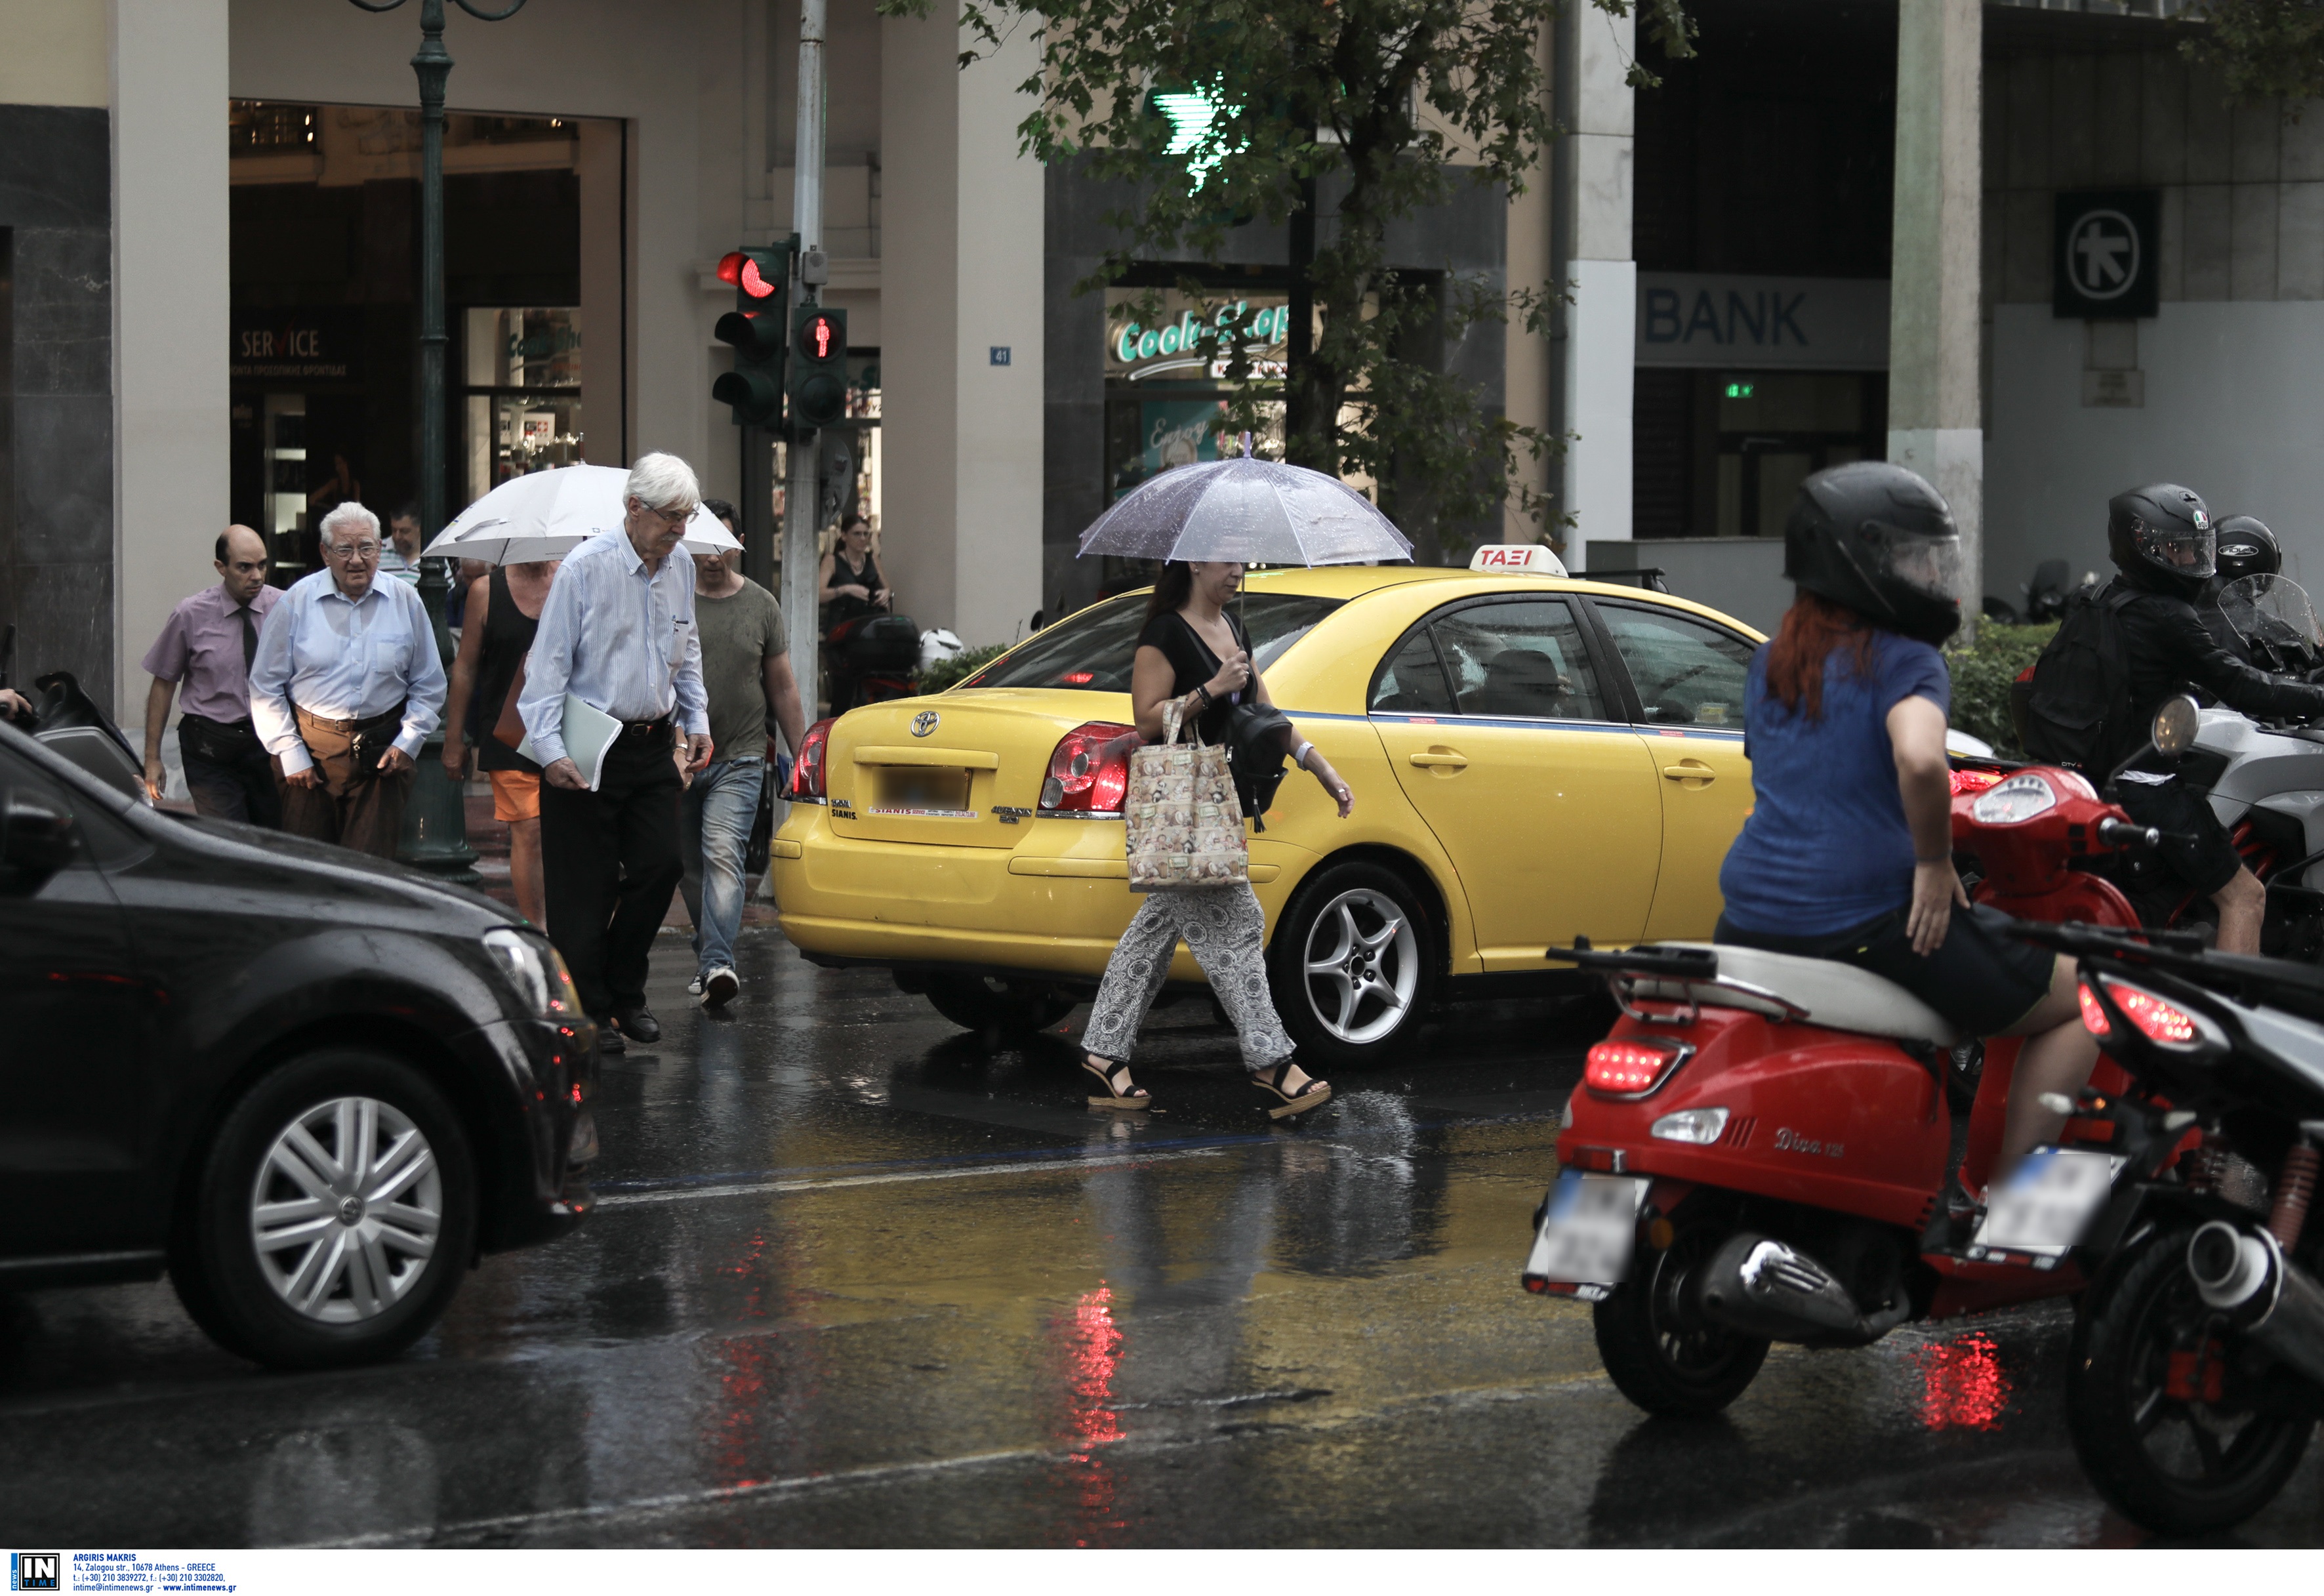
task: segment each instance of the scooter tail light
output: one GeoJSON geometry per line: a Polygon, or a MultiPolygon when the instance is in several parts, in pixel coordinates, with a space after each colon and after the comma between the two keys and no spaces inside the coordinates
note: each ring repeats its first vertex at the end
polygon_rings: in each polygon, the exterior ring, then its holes
{"type": "Polygon", "coordinates": [[[2126,983],[2109,980],[2105,982],[2106,993],[2120,1014],[2150,1041],[2172,1048],[2193,1049],[2212,1046],[2218,1038],[2207,1021],[2158,995],[2126,983]]]}
{"type": "Polygon", "coordinates": [[[1120,815],[1128,786],[1130,754],[1139,744],[1135,727],[1114,723],[1089,722],[1065,734],[1053,751],[1039,797],[1038,815],[1120,815]]]}
{"type": "Polygon", "coordinates": [[[2112,1026],[2102,1003],[2089,983],[2085,982],[2079,984],[2078,994],[2081,1018],[2087,1031],[2095,1038],[2103,1039],[2111,1035],[2112,1026]]]}
{"type": "Polygon", "coordinates": [[[1593,1046],[1587,1055],[1583,1082],[1592,1092],[1621,1098],[1640,1098],[1655,1091],[1693,1050],[1687,1044],[1610,1038],[1593,1046]]]}
{"type": "Polygon", "coordinates": [[[816,723],[807,730],[797,755],[792,777],[791,796],[795,798],[826,798],[826,761],[828,740],[835,720],[827,718],[816,723]]]}

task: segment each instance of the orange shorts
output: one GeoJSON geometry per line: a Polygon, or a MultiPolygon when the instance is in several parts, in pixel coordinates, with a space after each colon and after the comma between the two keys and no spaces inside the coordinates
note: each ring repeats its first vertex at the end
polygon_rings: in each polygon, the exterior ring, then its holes
{"type": "Polygon", "coordinates": [[[493,798],[493,818],[503,823],[538,819],[540,816],[540,777],[529,772],[494,770],[488,772],[493,798]]]}

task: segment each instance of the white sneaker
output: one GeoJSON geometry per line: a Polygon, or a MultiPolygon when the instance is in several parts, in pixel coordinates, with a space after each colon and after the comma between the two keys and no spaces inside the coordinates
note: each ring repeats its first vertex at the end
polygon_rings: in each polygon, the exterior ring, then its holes
{"type": "Polygon", "coordinates": [[[720,966],[713,969],[701,979],[701,1001],[705,1008],[719,1008],[733,998],[739,991],[739,978],[730,967],[720,966]]]}
{"type": "Polygon", "coordinates": [[[698,974],[688,982],[687,990],[689,996],[699,998],[704,991],[703,978],[698,974]]]}

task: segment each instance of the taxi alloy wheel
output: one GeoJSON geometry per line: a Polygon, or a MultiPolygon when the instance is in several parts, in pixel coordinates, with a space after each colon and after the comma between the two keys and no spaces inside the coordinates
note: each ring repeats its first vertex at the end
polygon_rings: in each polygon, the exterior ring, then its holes
{"type": "Polygon", "coordinates": [[[1352,862],[1329,870],[1300,894],[1277,936],[1275,968],[1277,1010],[1305,1054],[1323,1065],[1364,1063],[1384,1053],[1425,1003],[1427,925],[1407,886],[1391,872],[1375,865],[1352,862]]]}

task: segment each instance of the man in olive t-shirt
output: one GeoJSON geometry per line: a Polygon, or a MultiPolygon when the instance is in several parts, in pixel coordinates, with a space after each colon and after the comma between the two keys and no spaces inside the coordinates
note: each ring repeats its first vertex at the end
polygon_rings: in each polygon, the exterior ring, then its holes
{"type": "MultiPolygon", "coordinates": [[[[795,753],[803,740],[804,724],[779,604],[768,590],[741,576],[739,550],[695,555],[697,627],[714,756],[684,794],[681,819],[682,892],[695,928],[697,974],[694,985],[706,1007],[719,1007],[735,996],[740,983],[732,962],[747,888],[744,867],[749,838],[770,768],[770,719],[795,753]]],[[[724,503],[705,500],[705,506],[739,536],[734,511],[724,503]]]]}

